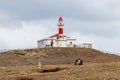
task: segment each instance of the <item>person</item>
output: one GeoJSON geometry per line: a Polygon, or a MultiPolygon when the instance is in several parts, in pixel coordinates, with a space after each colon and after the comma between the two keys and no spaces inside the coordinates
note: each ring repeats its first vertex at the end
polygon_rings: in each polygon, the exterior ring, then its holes
{"type": "Polygon", "coordinates": [[[41,69],[42,67],[41,60],[38,64],[38,68],[41,69]]]}
{"type": "Polygon", "coordinates": [[[52,48],[54,43],[52,39],[51,41],[51,46],[52,48]]]}
{"type": "Polygon", "coordinates": [[[75,65],[83,65],[83,60],[82,60],[78,58],[75,62],[75,65]]]}

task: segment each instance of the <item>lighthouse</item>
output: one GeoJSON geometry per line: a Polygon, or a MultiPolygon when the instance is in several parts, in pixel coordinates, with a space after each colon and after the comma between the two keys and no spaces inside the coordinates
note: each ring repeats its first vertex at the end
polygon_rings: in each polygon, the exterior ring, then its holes
{"type": "Polygon", "coordinates": [[[71,37],[65,35],[64,28],[63,27],[64,25],[63,18],[61,15],[58,19],[58,24],[57,22],[58,29],[58,33],[55,34],[46,38],[41,39],[37,41],[38,48],[53,47],[73,47],[88,48],[92,48],[92,44],[90,43],[88,43],[76,44],[76,39],[75,38],[71,38],[71,37]]]}
{"type": "Polygon", "coordinates": [[[59,35],[59,36],[63,36],[63,25],[64,27],[63,18],[61,17],[59,17],[58,24],[59,29],[58,27],[59,35]]]}
{"type": "Polygon", "coordinates": [[[49,47],[74,47],[76,44],[75,45],[76,39],[70,37],[65,35],[64,33],[64,29],[63,28],[64,24],[62,16],[61,15],[58,19],[58,24],[57,22],[58,29],[58,33],[57,33],[53,35],[48,37],[37,41],[38,47],[38,48],[49,47]]]}

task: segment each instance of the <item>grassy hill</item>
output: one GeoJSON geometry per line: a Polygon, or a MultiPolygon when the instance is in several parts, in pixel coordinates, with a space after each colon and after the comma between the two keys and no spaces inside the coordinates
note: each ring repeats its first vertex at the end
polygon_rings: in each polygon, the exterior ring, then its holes
{"type": "Polygon", "coordinates": [[[93,49],[75,48],[43,48],[41,49],[34,49],[16,50],[12,50],[5,52],[0,53],[0,80],[120,80],[120,56],[119,56],[112,54],[104,53],[100,51],[93,49]],[[84,62],[84,64],[80,66],[75,66],[74,63],[77,58],[79,58],[83,60],[84,62]],[[42,63],[42,68],[41,70],[38,66],[38,62],[41,61],[42,63]]]}
{"type": "Polygon", "coordinates": [[[33,49],[17,50],[13,50],[1,53],[0,56],[0,66],[7,66],[24,65],[37,65],[39,61],[43,62],[41,63],[45,65],[58,64],[74,64],[74,61],[78,58],[83,59],[84,63],[100,63],[111,62],[115,62],[120,61],[120,56],[119,56],[112,54],[104,53],[100,51],[93,49],[77,48],[44,48],[40,49],[33,49]]]}

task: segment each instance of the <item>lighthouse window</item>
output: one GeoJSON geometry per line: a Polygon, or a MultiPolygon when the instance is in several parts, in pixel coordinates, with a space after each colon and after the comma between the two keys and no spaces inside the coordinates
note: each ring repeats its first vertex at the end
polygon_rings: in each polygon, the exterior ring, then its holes
{"type": "Polygon", "coordinates": [[[72,42],[69,43],[72,44],[72,42]]]}
{"type": "Polygon", "coordinates": [[[60,39],[62,36],[59,36],[60,39]]]}
{"type": "Polygon", "coordinates": [[[59,37],[56,38],[59,39],[59,37]]]}

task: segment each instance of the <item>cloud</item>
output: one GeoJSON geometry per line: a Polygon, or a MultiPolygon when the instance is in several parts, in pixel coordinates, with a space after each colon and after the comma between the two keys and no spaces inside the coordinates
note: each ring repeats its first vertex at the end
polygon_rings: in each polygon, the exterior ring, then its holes
{"type": "Polygon", "coordinates": [[[76,19],[70,18],[65,18],[65,22],[64,20],[65,24],[65,29],[67,33],[71,32],[75,32],[73,31],[83,33],[87,35],[92,34],[93,35],[107,37],[113,37],[111,38],[115,37],[119,37],[117,36],[120,35],[119,29],[120,29],[119,27],[120,25],[119,21],[104,21],[106,22],[102,21],[84,21],[76,19]]]}
{"type": "Polygon", "coordinates": [[[48,37],[46,36],[50,34],[49,32],[51,31],[47,28],[49,27],[44,25],[45,24],[40,24],[40,22],[44,23],[46,21],[33,21],[31,22],[21,22],[22,26],[21,28],[11,29],[8,28],[8,29],[1,27],[0,30],[0,39],[2,39],[1,43],[5,44],[7,44],[3,46],[5,47],[0,46],[1,49],[8,48],[6,49],[10,49],[25,48],[30,48],[37,47],[37,40],[38,40],[45,37],[45,36],[48,37]]]}
{"type": "Polygon", "coordinates": [[[112,38],[108,37],[110,38],[107,37],[94,35],[88,34],[87,35],[79,32],[74,32],[70,34],[72,35],[69,35],[77,39],[77,44],[86,43],[92,43],[94,49],[97,49],[101,51],[105,52],[109,51],[107,52],[112,53],[120,55],[119,51],[120,52],[119,46],[118,48],[120,39],[119,37],[112,38]]]}
{"type": "MultiPolygon", "coordinates": [[[[10,49],[27,48],[32,48],[37,47],[37,40],[50,36],[53,34],[57,33],[58,26],[55,24],[57,24],[57,20],[53,19],[49,19],[45,20],[29,21],[23,22],[25,21],[19,22],[22,24],[21,28],[12,29],[8,28],[7,29],[2,27],[0,29],[0,39],[3,39],[0,41],[2,44],[2,46],[0,46],[1,49],[6,49],[4,48],[10,49]]],[[[77,43],[91,43],[93,44],[93,48],[110,51],[115,53],[119,52],[119,47],[118,49],[119,44],[118,43],[120,39],[118,36],[112,36],[114,37],[107,36],[106,35],[105,37],[106,33],[104,33],[105,35],[103,36],[98,34],[97,35],[97,31],[94,32],[94,30],[92,31],[90,31],[90,26],[92,26],[93,25],[84,26],[86,23],[79,24],[79,21],[75,20],[72,20],[68,18],[65,18],[64,20],[65,24],[64,29],[65,27],[65,34],[72,37],[77,39],[77,43]],[[73,23],[78,24],[76,25],[70,25],[73,23]],[[89,27],[88,29],[86,28],[89,27]],[[74,27],[75,26],[77,27],[74,27]],[[81,27],[78,27],[79,26],[81,27]]],[[[107,32],[108,30],[106,29],[105,31],[107,32]]],[[[95,25],[93,28],[94,29],[95,25]]],[[[99,34],[99,29],[98,31],[99,34]]],[[[115,29],[116,31],[116,28],[115,29]]]]}
{"type": "Polygon", "coordinates": [[[2,27],[6,28],[4,27],[9,28],[13,28],[11,29],[16,28],[22,27],[21,26],[20,21],[14,16],[12,16],[2,11],[0,11],[0,27],[2,27]]]}
{"type": "Polygon", "coordinates": [[[120,11],[119,10],[120,6],[119,3],[120,1],[116,0],[117,1],[109,0],[79,0],[73,1],[75,0],[59,0],[61,1],[51,0],[48,1],[44,0],[30,0],[32,1],[24,0],[15,0],[7,1],[9,0],[5,0],[0,2],[0,9],[4,10],[6,12],[10,12],[8,13],[14,16],[17,16],[19,19],[24,20],[42,19],[46,18],[55,17],[59,15],[62,15],[68,17],[72,17],[84,20],[103,20],[118,19],[120,18],[119,15],[120,11]]]}
{"type": "Polygon", "coordinates": [[[92,42],[95,47],[95,48],[112,51],[120,52],[119,49],[119,44],[120,37],[119,39],[120,33],[120,27],[119,29],[120,23],[120,1],[116,0],[75,0],[77,1],[71,0],[62,0],[58,1],[54,0],[47,0],[49,1],[43,0],[2,0],[4,1],[0,1],[0,43],[1,43],[0,47],[1,49],[6,48],[20,48],[37,47],[36,41],[42,38],[47,37],[55,33],[57,33],[57,20],[60,15],[62,15],[64,19],[65,27],[64,25],[65,33],[65,34],[78,38],[78,42],[92,42]],[[76,34],[73,36],[71,35],[76,34]]]}

